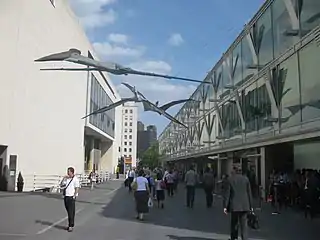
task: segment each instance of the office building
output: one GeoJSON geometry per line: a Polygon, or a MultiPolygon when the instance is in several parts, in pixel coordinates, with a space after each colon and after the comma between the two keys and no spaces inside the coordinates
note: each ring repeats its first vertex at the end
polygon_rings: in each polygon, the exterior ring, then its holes
{"type": "Polygon", "coordinates": [[[145,131],[144,125],[141,121],[139,125],[141,126],[139,131],[138,132],[138,137],[137,141],[138,147],[138,156],[141,158],[143,154],[151,145],[157,141],[157,131],[156,126],[152,125],[147,126],[146,130],[145,131]],[[142,127],[143,125],[143,129],[142,127]]]}
{"type": "Polygon", "coordinates": [[[121,100],[108,74],[99,72],[76,72],[40,71],[40,68],[53,67],[75,67],[73,63],[34,63],[35,59],[52,53],[65,51],[71,48],[76,48],[82,51],[82,55],[97,59],[89,42],[76,17],[65,0],[34,0],[30,1],[12,0],[1,0],[0,5],[0,22],[1,40],[0,49],[2,56],[0,63],[2,71],[2,76],[0,80],[0,107],[2,112],[0,122],[0,174],[4,174],[8,179],[9,190],[15,188],[16,175],[21,172],[25,182],[25,191],[33,187],[34,175],[49,176],[65,176],[67,167],[71,166],[75,168],[76,172],[81,174],[94,168],[99,171],[112,171],[117,164],[118,149],[120,145],[121,123],[121,108],[85,119],[80,119],[90,112],[113,102],[121,100]]]}
{"type": "Polygon", "coordinates": [[[137,131],[140,132],[145,130],[145,128],[144,124],[140,121],[138,121],[137,126],[137,131]]]}
{"type": "Polygon", "coordinates": [[[137,129],[138,109],[137,105],[133,102],[128,102],[123,105],[122,110],[122,132],[121,141],[120,156],[124,158],[125,171],[127,171],[130,167],[134,167],[136,166],[137,158],[137,129]]]}
{"type": "Polygon", "coordinates": [[[149,125],[148,127],[147,125],[147,130],[149,137],[149,142],[150,146],[157,141],[157,129],[155,125],[149,125]]]}
{"type": "Polygon", "coordinates": [[[239,165],[244,170],[255,170],[257,183],[265,190],[268,185],[268,177],[272,169],[284,171],[292,171],[296,169],[309,168],[320,169],[319,155],[320,151],[320,94],[320,82],[319,78],[320,70],[319,56],[320,52],[320,1],[316,0],[293,1],[283,0],[267,0],[261,8],[230,47],[207,75],[203,82],[190,97],[200,102],[187,102],[175,116],[181,121],[189,125],[188,129],[180,128],[177,124],[170,123],[159,137],[160,151],[165,154],[164,160],[179,165],[183,168],[192,163],[201,171],[208,163],[214,166],[220,178],[223,173],[230,173],[233,165],[239,165]],[[190,161],[185,165],[179,160],[190,161]]]}

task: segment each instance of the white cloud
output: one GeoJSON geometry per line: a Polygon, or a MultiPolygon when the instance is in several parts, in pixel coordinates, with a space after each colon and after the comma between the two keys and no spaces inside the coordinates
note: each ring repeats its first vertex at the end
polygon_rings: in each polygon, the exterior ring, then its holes
{"type": "Polygon", "coordinates": [[[70,4],[76,15],[78,16],[83,27],[87,29],[90,28],[95,28],[105,26],[105,25],[114,23],[117,17],[117,16],[116,12],[112,9],[110,9],[106,10],[105,7],[110,5],[116,2],[118,0],[70,0],[70,4]]]}
{"type": "Polygon", "coordinates": [[[95,50],[100,56],[105,57],[138,57],[143,55],[146,48],[142,47],[133,48],[129,47],[124,47],[109,43],[110,42],[96,42],[92,44],[95,50]]]}
{"type": "Polygon", "coordinates": [[[176,33],[175,33],[171,35],[168,41],[169,44],[173,46],[180,46],[184,41],[184,40],[181,35],[182,34],[176,33]]]}
{"type": "Polygon", "coordinates": [[[109,41],[120,44],[124,44],[127,45],[128,43],[128,36],[124,34],[122,34],[112,33],[108,35],[108,37],[109,41]]]}

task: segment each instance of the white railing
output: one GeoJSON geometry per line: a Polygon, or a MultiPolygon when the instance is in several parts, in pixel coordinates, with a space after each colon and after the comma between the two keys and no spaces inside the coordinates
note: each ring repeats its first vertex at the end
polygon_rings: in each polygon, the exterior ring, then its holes
{"type": "MultiPolygon", "coordinates": [[[[59,190],[59,186],[61,181],[64,176],[60,175],[32,174],[30,175],[23,175],[24,180],[24,184],[23,191],[39,191],[43,190],[53,192],[55,192],[59,190]]],[[[97,172],[98,176],[97,181],[97,183],[101,183],[106,182],[106,181],[111,179],[111,176],[109,172],[101,171],[102,172],[97,172]]],[[[90,182],[88,176],[89,178],[89,173],[85,173],[83,174],[78,174],[76,175],[79,179],[81,186],[85,186],[89,185],[90,182]]],[[[17,179],[16,182],[17,184],[17,179]]]]}

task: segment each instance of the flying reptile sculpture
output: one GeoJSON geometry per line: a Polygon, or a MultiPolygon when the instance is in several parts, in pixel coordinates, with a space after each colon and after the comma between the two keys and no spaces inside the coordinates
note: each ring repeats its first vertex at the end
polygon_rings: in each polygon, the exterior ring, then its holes
{"type": "Polygon", "coordinates": [[[41,69],[39,70],[54,71],[105,71],[115,75],[136,75],[156,77],[186,81],[200,83],[203,81],[193,79],[173,76],[160,74],[149,72],[140,71],[111,62],[103,62],[97,61],[88,57],[81,55],[81,51],[77,49],[69,49],[68,51],[52,54],[35,60],[35,62],[63,61],[73,62],[74,63],[87,66],[86,68],[49,68],[41,69]]]}
{"type": "Polygon", "coordinates": [[[188,128],[188,127],[166,112],[166,110],[175,105],[187,101],[185,100],[174,101],[164,105],[162,107],[158,107],[157,105],[152,103],[148,100],[146,98],[142,93],[138,91],[132,86],[126,83],[121,83],[125,86],[131,91],[133,92],[134,96],[131,98],[126,98],[122,99],[119,101],[105,107],[104,107],[92,112],[84,117],[83,118],[83,119],[88,117],[92,115],[94,115],[108,111],[126,102],[134,101],[135,102],[142,102],[144,106],[144,110],[147,111],[152,111],[156,112],[174,122],[186,128],[188,128]]]}
{"type": "Polygon", "coordinates": [[[174,101],[168,103],[159,107],[159,103],[158,101],[154,104],[148,100],[139,92],[135,92],[135,88],[126,83],[121,83],[127,86],[135,95],[136,93],[141,96],[138,96],[144,98],[140,101],[142,102],[144,107],[144,111],[152,111],[164,116],[170,120],[185,127],[185,128],[189,128],[187,126],[179,121],[168,113],[165,111],[167,110],[173,106],[175,106],[175,105],[189,101],[193,101],[190,99],[186,99],[174,101]]]}
{"type": "Polygon", "coordinates": [[[127,102],[140,102],[143,100],[141,99],[146,99],[144,95],[140,92],[135,89],[136,88],[131,86],[131,85],[125,83],[121,83],[125,86],[132,92],[133,92],[134,96],[130,98],[122,98],[121,100],[107,106],[101,108],[95,111],[94,111],[87,115],[82,118],[83,119],[88,117],[92,115],[95,115],[101,113],[106,112],[119,106],[127,102]]]}

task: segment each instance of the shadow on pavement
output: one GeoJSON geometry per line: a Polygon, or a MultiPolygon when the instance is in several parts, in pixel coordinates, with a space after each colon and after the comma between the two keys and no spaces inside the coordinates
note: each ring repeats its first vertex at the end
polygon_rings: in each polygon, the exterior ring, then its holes
{"type": "MultiPolygon", "coordinates": [[[[181,229],[185,229],[202,232],[229,235],[229,216],[223,215],[221,199],[217,199],[213,208],[209,209],[205,208],[205,198],[204,193],[201,188],[196,190],[196,197],[194,209],[185,208],[185,190],[181,187],[178,194],[173,197],[166,197],[164,209],[159,209],[155,206],[151,208],[149,213],[141,224],[151,224],[173,228],[181,229]]],[[[303,218],[303,216],[288,209],[279,215],[273,215],[269,205],[265,205],[262,210],[256,212],[259,218],[261,229],[257,230],[249,230],[249,236],[254,239],[290,240],[294,240],[309,239],[307,240],[319,239],[317,232],[319,221],[309,221],[303,218]]],[[[128,189],[121,188],[114,196],[109,204],[102,209],[101,215],[107,218],[121,219],[127,221],[137,222],[135,210],[135,206],[133,194],[128,193],[128,189]]],[[[181,239],[185,240],[198,238],[171,236],[172,239],[181,239]]]]}
{"type": "Polygon", "coordinates": [[[40,224],[44,226],[52,226],[57,229],[61,230],[65,230],[68,228],[65,226],[60,225],[56,225],[53,223],[48,221],[36,220],[35,222],[36,224],[40,224]]]}
{"type": "Polygon", "coordinates": [[[217,239],[210,238],[194,237],[183,237],[172,235],[167,235],[167,238],[168,236],[170,240],[215,240],[217,239]]]}
{"type": "MultiPolygon", "coordinates": [[[[164,209],[160,209],[156,205],[152,208],[150,210],[149,214],[145,217],[145,221],[140,222],[144,224],[151,224],[173,228],[184,229],[211,233],[224,234],[228,234],[229,230],[228,221],[228,217],[223,215],[222,211],[216,211],[221,209],[220,205],[210,209],[206,208],[202,198],[202,191],[197,189],[199,198],[196,202],[194,209],[190,209],[185,206],[184,193],[183,188],[175,197],[166,197],[165,205],[164,209]]],[[[138,222],[135,217],[136,216],[135,209],[135,205],[133,193],[129,193],[127,189],[121,188],[117,192],[108,205],[104,207],[101,213],[104,217],[124,220],[129,221],[138,222]]]]}

